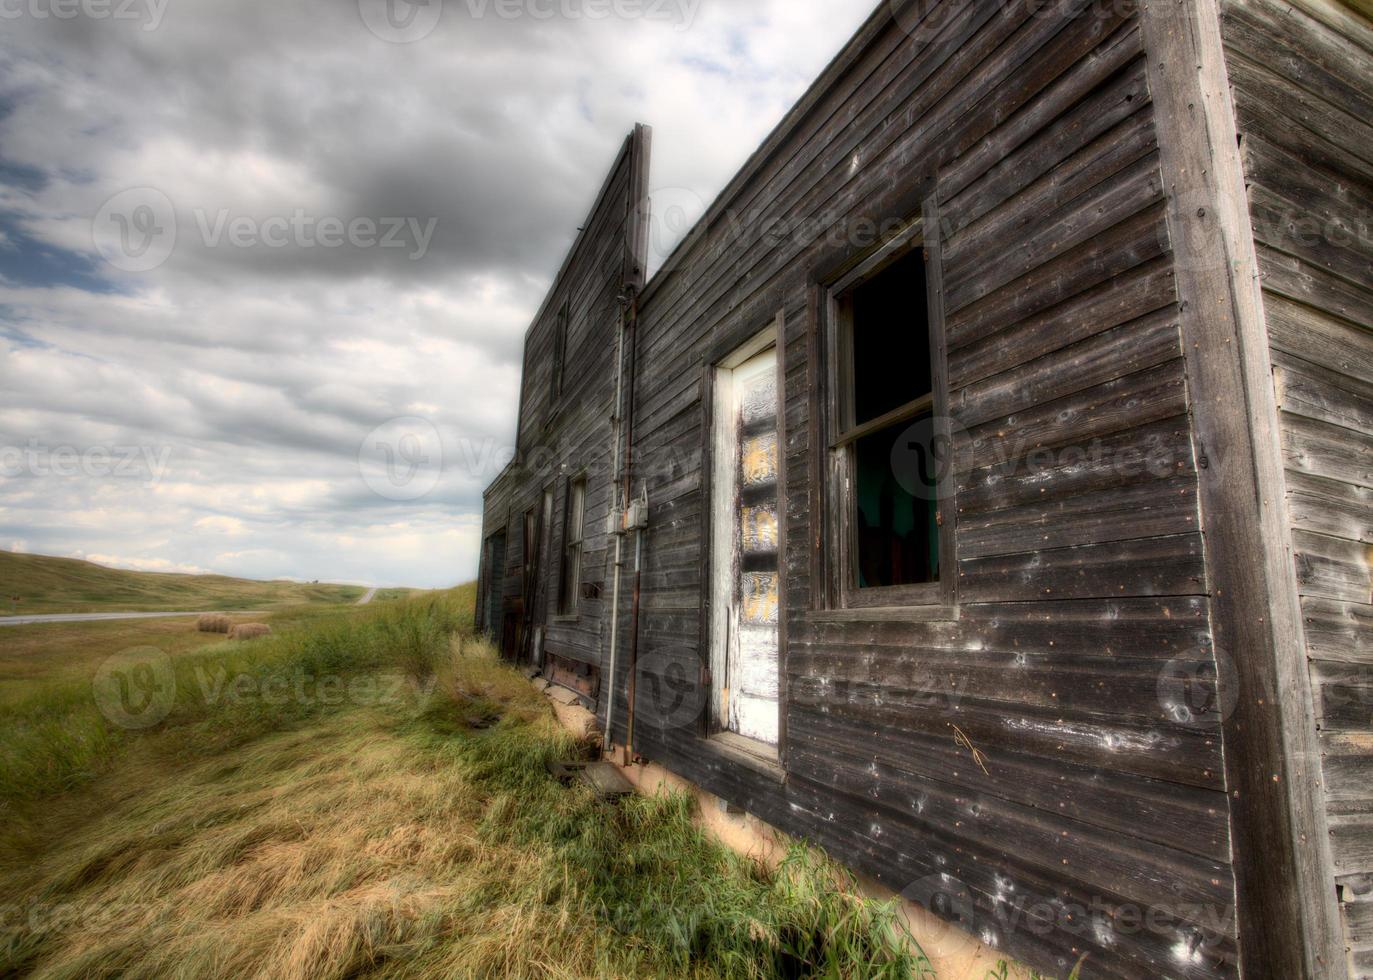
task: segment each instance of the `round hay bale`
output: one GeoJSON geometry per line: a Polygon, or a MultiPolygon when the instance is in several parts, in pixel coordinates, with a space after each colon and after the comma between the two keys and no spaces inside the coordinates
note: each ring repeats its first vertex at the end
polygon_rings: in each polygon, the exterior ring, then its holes
{"type": "Polygon", "coordinates": [[[197,627],[200,632],[228,634],[232,627],[232,622],[228,616],[221,614],[207,614],[199,617],[197,621],[197,627]]]}
{"type": "Polygon", "coordinates": [[[273,634],[270,626],[263,624],[249,624],[235,625],[229,632],[229,639],[243,641],[261,638],[273,634]]]}

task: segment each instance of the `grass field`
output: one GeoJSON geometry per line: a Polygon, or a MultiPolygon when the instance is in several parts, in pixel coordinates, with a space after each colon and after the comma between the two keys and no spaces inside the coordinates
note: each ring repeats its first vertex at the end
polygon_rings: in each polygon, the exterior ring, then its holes
{"type": "MultiPolygon", "coordinates": [[[[261,582],[218,576],[199,576],[136,572],[108,568],[85,561],[0,551],[0,616],[114,611],[127,612],[270,610],[305,604],[345,604],[359,600],[366,590],[354,585],[308,585],[282,581],[261,582]]],[[[390,590],[390,598],[404,590],[390,590]]]]}
{"type": "MultiPolygon", "coordinates": [[[[171,658],[228,642],[223,634],[198,632],[195,618],[174,618],[75,623],[47,623],[4,627],[0,637],[0,705],[22,700],[53,684],[88,682],[103,661],[126,650],[158,650],[171,658]]],[[[229,614],[232,623],[265,622],[277,631],[298,628],[336,614],[339,607],[328,605],[292,606],[267,614],[247,613],[229,614]]]]}
{"type": "Polygon", "coordinates": [[[695,827],[686,797],[632,798],[613,804],[550,779],[544,762],[580,752],[527,682],[470,637],[472,588],[284,618],[272,638],[100,665],[88,676],[58,671],[0,707],[0,965],[0,976],[77,977],[694,977],[928,977],[923,960],[906,945],[889,909],[854,897],[842,872],[812,852],[798,848],[776,873],[719,848],[695,827]]]}

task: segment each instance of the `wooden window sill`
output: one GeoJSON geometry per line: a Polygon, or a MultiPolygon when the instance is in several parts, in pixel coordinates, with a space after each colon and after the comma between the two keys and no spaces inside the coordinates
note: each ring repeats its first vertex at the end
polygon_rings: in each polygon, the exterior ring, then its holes
{"type": "Polygon", "coordinates": [[[746,766],[755,772],[780,784],[785,782],[786,774],[780,763],[778,748],[731,732],[722,732],[711,736],[705,743],[709,750],[725,760],[746,766]]]}
{"type": "Polygon", "coordinates": [[[961,608],[956,605],[878,606],[828,610],[814,610],[806,614],[807,620],[814,623],[875,622],[958,622],[961,617],[961,608]]]}

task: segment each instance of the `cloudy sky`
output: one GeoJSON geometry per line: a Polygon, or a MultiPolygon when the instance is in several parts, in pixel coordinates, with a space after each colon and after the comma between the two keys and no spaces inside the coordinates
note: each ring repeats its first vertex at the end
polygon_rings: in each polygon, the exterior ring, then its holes
{"type": "MultiPolygon", "coordinates": [[[[127,568],[438,587],[475,577],[481,492],[511,451],[522,336],[624,137],[636,121],[654,126],[653,194],[675,212],[704,208],[866,16],[871,5],[771,0],[429,0],[422,6],[391,0],[0,0],[0,548],[87,558],[127,568]]],[[[681,229],[655,228],[655,252],[666,252],[681,229]]]]}

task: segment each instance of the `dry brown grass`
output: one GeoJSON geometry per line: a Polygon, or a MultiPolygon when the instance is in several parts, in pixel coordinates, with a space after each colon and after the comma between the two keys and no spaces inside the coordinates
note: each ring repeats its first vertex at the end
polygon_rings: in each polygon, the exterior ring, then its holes
{"type": "MultiPolygon", "coordinates": [[[[265,977],[300,980],[368,975],[439,976],[598,977],[598,928],[575,906],[573,882],[562,900],[538,901],[548,852],[484,842],[478,830],[486,802],[465,779],[461,768],[406,741],[381,714],[359,710],[333,716],[319,726],[270,738],[198,765],[167,771],[161,762],[142,760],[105,779],[81,800],[68,801],[50,814],[38,864],[11,850],[1,879],[6,895],[26,895],[19,918],[43,926],[19,939],[43,949],[28,965],[33,977],[265,977]]],[[[495,695],[511,699],[512,708],[556,738],[556,723],[522,680],[493,663],[443,685],[456,696],[495,695]]]]}

